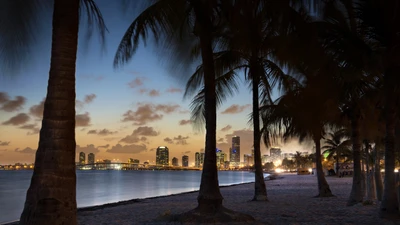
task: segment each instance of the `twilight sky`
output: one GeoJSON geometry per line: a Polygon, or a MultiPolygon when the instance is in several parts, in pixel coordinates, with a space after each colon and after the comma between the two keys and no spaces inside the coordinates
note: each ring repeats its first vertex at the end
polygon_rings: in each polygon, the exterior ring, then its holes
{"type": "MultiPolygon", "coordinates": [[[[97,1],[110,33],[106,36],[106,51],[102,52],[98,44],[98,38],[94,37],[86,47],[82,37],[79,46],[76,73],[76,137],[77,147],[76,152],[95,153],[97,159],[118,159],[124,162],[131,158],[137,158],[142,162],[146,160],[155,161],[155,149],[162,144],[170,148],[170,158],[177,157],[180,164],[182,155],[188,155],[190,164],[194,162],[194,153],[204,148],[204,133],[196,133],[190,123],[189,100],[183,100],[184,82],[172,74],[168,64],[164,63],[157,54],[157,50],[149,41],[147,47],[141,46],[131,61],[121,69],[115,70],[112,64],[117,47],[125,31],[134,18],[135,14],[122,15],[119,5],[107,0],[97,1]]],[[[43,32],[34,49],[31,59],[18,74],[0,75],[0,165],[18,162],[33,163],[38,143],[43,107],[43,101],[46,96],[51,42],[51,19],[43,24],[43,32]]],[[[241,84],[240,92],[223,104],[218,111],[217,146],[227,154],[231,145],[231,137],[237,135],[241,137],[241,162],[244,154],[250,153],[252,142],[252,130],[248,120],[251,109],[251,96],[246,84],[241,84]]],[[[296,141],[281,145],[283,152],[310,151],[309,147],[299,145],[296,141]]],[[[262,143],[262,154],[270,154],[266,150],[262,143]]],[[[189,77],[193,71],[187,71],[189,77]]]]}

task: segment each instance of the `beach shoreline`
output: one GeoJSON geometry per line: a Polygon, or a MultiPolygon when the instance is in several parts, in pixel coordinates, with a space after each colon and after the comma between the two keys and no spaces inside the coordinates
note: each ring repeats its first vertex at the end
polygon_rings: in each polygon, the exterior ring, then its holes
{"type": "MultiPolygon", "coordinates": [[[[345,206],[350,193],[352,181],[351,177],[342,178],[334,177],[326,177],[332,191],[335,197],[323,198],[314,198],[317,194],[317,178],[313,175],[279,174],[279,178],[285,178],[266,181],[267,192],[269,201],[257,202],[251,200],[254,194],[254,182],[224,186],[220,190],[224,199],[223,204],[226,208],[251,215],[255,218],[255,222],[247,223],[229,223],[233,224],[271,224],[275,225],[298,224],[306,225],[317,224],[359,224],[368,225],[383,224],[387,225],[400,224],[400,221],[391,221],[379,218],[378,214],[379,202],[375,201],[373,205],[358,204],[354,206],[345,206]]],[[[161,220],[169,215],[176,215],[189,211],[197,206],[198,191],[191,192],[124,201],[96,206],[78,208],[78,225],[122,225],[151,224],[179,224],[181,223],[161,220]]]]}

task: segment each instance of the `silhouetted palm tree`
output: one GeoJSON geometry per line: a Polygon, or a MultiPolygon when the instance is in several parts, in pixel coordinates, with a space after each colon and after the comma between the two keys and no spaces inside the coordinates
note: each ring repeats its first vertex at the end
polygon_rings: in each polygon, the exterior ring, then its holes
{"type": "MultiPolygon", "coordinates": [[[[150,31],[157,43],[160,38],[166,39],[162,42],[171,47],[182,48],[182,40],[192,40],[198,44],[197,52],[201,53],[201,60],[203,64],[204,99],[204,115],[206,128],[205,155],[198,199],[198,206],[193,210],[183,214],[180,219],[183,221],[222,221],[227,222],[232,220],[239,221],[255,220],[252,217],[229,210],[222,206],[223,198],[219,189],[217,168],[216,165],[216,109],[217,105],[216,84],[213,56],[213,49],[215,38],[215,32],[223,23],[224,6],[228,6],[230,1],[214,0],[210,1],[200,0],[160,0],[156,1],[151,1],[149,6],[134,20],[127,30],[118,48],[113,65],[117,66],[127,62],[133,55],[137,49],[140,37],[144,39],[148,37],[150,31]]],[[[179,50],[188,51],[192,49],[181,49],[179,50]]]]}
{"type": "MultiPolygon", "coordinates": [[[[45,102],[43,118],[38,149],[36,153],[34,170],[30,186],[27,192],[25,206],[19,224],[76,224],[76,203],[75,142],[75,63],[76,59],[80,4],[84,4],[92,19],[99,23],[101,30],[106,30],[100,13],[93,1],[89,0],[82,1],[78,0],[65,1],[59,0],[54,0],[53,25],[51,61],[48,88],[45,102]]],[[[26,4],[19,1],[14,1],[8,5],[18,4],[26,4]]],[[[40,10],[39,6],[31,10],[40,10]]],[[[34,2],[29,2],[28,5],[34,2]]]]}
{"type": "Polygon", "coordinates": [[[334,85],[328,76],[324,76],[306,69],[301,71],[303,76],[301,82],[297,82],[292,90],[287,91],[284,95],[277,100],[273,104],[262,106],[263,132],[264,141],[268,145],[277,138],[282,137],[285,141],[292,137],[299,138],[300,142],[308,138],[313,140],[315,144],[316,154],[316,164],[318,183],[318,197],[328,197],[333,196],[325,177],[322,169],[321,154],[321,146],[320,142],[325,133],[325,127],[339,115],[338,102],[336,102],[337,96],[335,96],[334,85]]]}
{"type": "Polygon", "coordinates": [[[382,60],[379,62],[382,69],[383,76],[384,106],[386,128],[385,135],[385,171],[383,196],[380,208],[380,215],[385,218],[399,218],[399,203],[397,200],[395,177],[394,171],[395,167],[395,127],[398,120],[398,116],[399,94],[398,90],[400,85],[398,77],[398,73],[400,70],[399,60],[400,62],[400,51],[397,50],[400,43],[399,35],[400,29],[400,13],[399,2],[391,0],[387,1],[367,0],[359,3],[358,8],[358,12],[367,36],[378,43],[376,46],[382,54],[382,60]]]}
{"type": "Polygon", "coordinates": [[[336,172],[337,176],[339,176],[340,170],[340,165],[339,165],[341,156],[342,157],[346,157],[352,154],[350,148],[351,144],[351,140],[346,137],[350,136],[348,135],[348,131],[345,129],[340,129],[335,131],[328,133],[329,137],[324,140],[324,146],[320,149],[324,150],[323,155],[328,154],[328,159],[332,159],[335,154],[336,166],[336,172]]]}
{"type": "MultiPolygon", "coordinates": [[[[271,44],[271,39],[276,37],[281,29],[286,30],[291,24],[290,19],[300,18],[300,14],[290,7],[289,1],[280,1],[262,0],[254,1],[250,0],[236,1],[231,10],[227,19],[229,25],[222,36],[223,43],[218,52],[214,54],[214,58],[216,69],[218,73],[226,73],[225,76],[218,76],[220,81],[225,77],[236,76],[236,73],[244,70],[245,78],[250,84],[252,91],[253,113],[252,111],[254,156],[255,164],[255,192],[253,200],[267,200],[267,196],[261,162],[260,144],[261,138],[260,130],[259,107],[259,98],[261,89],[261,94],[270,98],[273,87],[277,84],[283,86],[285,75],[281,68],[271,60],[273,50],[271,44]],[[290,17],[286,18],[282,19],[282,17],[290,17]]],[[[198,89],[201,84],[202,69],[198,69],[189,81],[187,85],[187,93],[193,93],[193,89],[198,89]]],[[[202,116],[198,111],[194,111],[194,116],[202,116]]],[[[202,104],[204,103],[195,99],[194,103],[202,104]]],[[[199,109],[195,105],[193,109],[199,109]]]]}

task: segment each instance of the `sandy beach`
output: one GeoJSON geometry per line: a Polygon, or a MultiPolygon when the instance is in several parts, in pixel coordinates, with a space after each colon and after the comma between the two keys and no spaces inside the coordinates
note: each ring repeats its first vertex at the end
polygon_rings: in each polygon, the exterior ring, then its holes
{"type": "MultiPolygon", "coordinates": [[[[313,197],[317,194],[317,176],[309,175],[279,174],[278,179],[266,181],[269,202],[257,202],[249,201],[252,199],[254,190],[254,183],[243,184],[220,188],[224,199],[224,206],[233,210],[252,215],[257,220],[252,223],[233,223],[237,224],[336,224],[361,224],[366,225],[371,224],[400,224],[400,221],[390,221],[378,218],[378,202],[372,205],[365,205],[360,204],[349,207],[345,205],[351,189],[352,177],[345,178],[327,177],[327,180],[335,197],[325,198],[317,198],[313,197]]],[[[110,204],[102,206],[85,208],[78,211],[78,224],[83,225],[112,225],[155,224],[180,224],[176,222],[170,222],[160,219],[164,215],[183,213],[198,206],[196,199],[199,192],[192,192],[169,196],[134,200],[123,203],[110,204]]]]}

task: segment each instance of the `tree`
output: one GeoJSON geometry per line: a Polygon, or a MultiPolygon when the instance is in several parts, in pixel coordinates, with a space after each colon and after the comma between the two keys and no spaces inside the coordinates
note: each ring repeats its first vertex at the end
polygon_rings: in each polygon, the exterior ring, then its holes
{"type": "Polygon", "coordinates": [[[341,156],[342,157],[350,156],[351,152],[350,148],[351,144],[351,140],[347,139],[348,133],[347,135],[347,130],[343,129],[338,129],[338,130],[328,133],[329,137],[329,138],[325,139],[325,144],[322,148],[322,150],[326,150],[322,153],[325,154],[323,155],[328,154],[328,159],[333,158],[333,155],[337,156],[336,157],[336,173],[338,177],[340,173],[340,167],[339,165],[341,156]]]}
{"type": "Polygon", "coordinates": [[[359,7],[359,14],[363,25],[367,30],[366,35],[377,42],[376,47],[380,49],[382,56],[380,63],[382,70],[383,78],[384,102],[385,122],[386,126],[385,131],[385,166],[384,187],[382,200],[379,211],[381,217],[386,218],[399,218],[399,203],[397,199],[395,176],[394,170],[395,168],[395,127],[398,120],[398,106],[400,101],[398,92],[400,84],[397,77],[400,70],[400,51],[397,49],[400,43],[398,36],[400,29],[400,15],[397,1],[390,0],[386,1],[369,0],[367,1],[362,1],[359,7]],[[374,19],[370,18],[372,16],[376,17],[374,19]]]}
{"type": "Polygon", "coordinates": [[[75,68],[79,22],[79,14],[80,4],[86,4],[87,10],[100,26],[100,30],[105,31],[103,20],[97,7],[92,0],[86,0],[82,3],[78,0],[65,1],[55,0],[54,5],[51,61],[47,94],[44,107],[44,112],[38,148],[35,159],[35,166],[30,186],[28,190],[25,204],[19,224],[76,224],[76,203],[75,142],[75,68]]]}
{"type": "Polygon", "coordinates": [[[206,222],[213,221],[228,222],[233,220],[238,221],[250,221],[255,220],[250,216],[234,212],[223,207],[222,204],[223,198],[220,192],[218,182],[218,175],[216,165],[216,107],[217,103],[215,73],[213,54],[214,31],[222,21],[223,7],[226,1],[182,0],[160,0],[152,2],[133,22],[129,27],[122,40],[118,48],[113,65],[117,66],[127,62],[133,55],[138,46],[140,37],[147,38],[148,32],[151,32],[156,42],[162,37],[166,39],[165,43],[171,47],[170,42],[175,43],[172,47],[180,47],[179,42],[185,37],[190,36],[193,32],[195,36],[191,38],[198,41],[198,45],[204,72],[204,106],[205,110],[204,115],[206,128],[205,155],[198,199],[198,206],[193,210],[181,215],[181,221],[195,221],[206,222]]]}
{"type": "Polygon", "coordinates": [[[332,81],[327,77],[321,75],[307,70],[302,71],[302,82],[294,82],[293,88],[284,94],[271,105],[266,105],[262,107],[263,128],[262,130],[265,143],[269,145],[277,138],[282,137],[284,141],[296,136],[300,142],[308,138],[313,140],[315,144],[316,154],[316,164],[318,183],[318,197],[328,197],[333,196],[323,173],[321,159],[321,148],[320,141],[324,135],[325,131],[325,126],[331,121],[339,115],[338,108],[336,107],[338,103],[334,101],[337,97],[331,95],[335,93],[331,88],[334,88],[332,81]],[[320,93],[316,97],[314,93],[320,93]]]}
{"type": "MultiPolygon", "coordinates": [[[[295,10],[291,8],[287,1],[277,1],[263,0],[253,1],[244,0],[235,2],[228,13],[227,26],[221,38],[223,43],[218,52],[214,53],[214,61],[219,81],[227,85],[229,81],[233,81],[231,77],[244,70],[245,78],[252,90],[252,107],[253,139],[255,166],[255,191],[253,200],[267,200],[267,195],[262,168],[260,147],[261,137],[260,131],[259,100],[260,95],[271,97],[272,88],[277,85],[283,86],[281,79],[285,75],[279,66],[272,59],[270,39],[278,35],[280,29],[284,30],[289,28],[290,22],[283,23],[282,14],[287,17],[293,16],[294,18],[298,14],[295,10]]],[[[204,70],[200,67],[192,76],[188,83],[185,96],[189,93],[193,93],[193,89],[198,89],[202,84],[200,77],[204,70]]],[[[196,110],[200,107],[194,105],[194,110],[193,116],[195,121],[204,115],[196,110]]],[[[204,104],[196,98],[193,104],[204,104]]]]}

